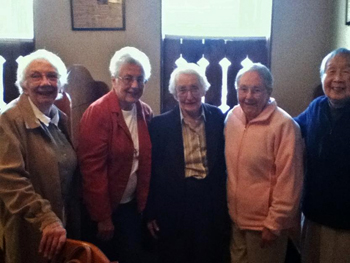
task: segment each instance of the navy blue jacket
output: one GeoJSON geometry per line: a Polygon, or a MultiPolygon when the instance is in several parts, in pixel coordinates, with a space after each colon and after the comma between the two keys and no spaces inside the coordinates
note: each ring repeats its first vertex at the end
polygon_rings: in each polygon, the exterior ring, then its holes
{"type": "Polygon", "coordinates": [[[306,146],[306,164],[304,188],[302,203],[302,209],[306,217],[311,220],[318,223],[329,227],[341,229],[350,229],[350,103],[342,109],[341,115],[336,121],[332,120],[328,98],[323,96],[314,100],[304,112],[295,118],[301,128],[306,146]]]}
{"type": "MultiPolygon", "coordinates": [[[[184,151],[182,135],[182,126],[180,116],[180,110],[178,106],[176,108],[168,112],[153,118],[149,126],[152,144],[152,171],[150,192],[146,212],[147,216],[149,220],[156,219],[161,230],[161,236],[171,236],[176,235],[177,230],[182,224],[185,216],[186,198],[188,195],[185,174],[184,151]]],[[[202,189],[206,187],[205,194],[201,200],[201,204],[195,210],[201,207],[206,209],[213,227],[223,226],[223,222],[228,215],[226,197],[226,171],[224,153],[224,114],[216,107],[203,103],[204,113],[206,117],[205,128],[207,151],[208,174],[206,178],[198,181],[202,189]]]]}

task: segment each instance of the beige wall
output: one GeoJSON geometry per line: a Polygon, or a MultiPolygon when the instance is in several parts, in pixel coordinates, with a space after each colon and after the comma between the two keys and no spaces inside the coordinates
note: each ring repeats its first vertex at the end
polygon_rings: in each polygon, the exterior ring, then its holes
{"type": "Polygon", "coordinates": [[[298,115],[302,111],[306,108],[310,101],[312,96],[313,88],[320,83],[319,73],[319,66],[323,57],[331,50],[330,31],[330,25],[332,10],[332,1],[326,0],[275,0],[273,14],[271,67],[275,80],[274,91],[272,95],[276,98],[278,105],[294,116],[298,115]]]}
{"type": "MultiPolygon", "coordinates": [[[[277,99],[278,104],[293,116],[297,115],[306,108],[310,101],[313,88],[320,83],[318,71],[321,60],[330,50],[339,45],[345,45],[349,48],[350,28],[344,25],[344,0],[331,1],[327,0],[275,0],[273,13],[271,66],[275,81],[273,96],[277,99]],[[335,31],[331,26],[336,26],[338,38],[333,35],[335,31]]],[[[95,79],[109,83],[108,63],[114,51],[126,45],[132,45],[139,48],[149,55],[153,69],[151,78],[144,96],[143,100],[150,104],[156,113],[159,113],[160,103],[160,75],[161,33],[161,0],[126,0],[126,31],[71,31],[70,0],[35,0],[35,25],[36,47],[40,48],[44,47],[59,54],[68,66],[77,63],[85,65],[90,71],[95,79]]]]}
{"type": "Polygon", "coordinates": [[[75,64],[81,64],[88,68],[94,79],[103,81],[110,85],[110,77],[108,69],[110,59],[116,50],[128,45],[137,47],[143,51],[149,56],[152,67],[152,74],[143,98],[158,114],[160,105],[160,56],[161,50],[160,46],[161,40],[160,0],[126,0],[126,31],[71,31],[70,0],[34,0],[34,21],[36,48],[45,48],[58,54],[68,66],[75,64]]]}

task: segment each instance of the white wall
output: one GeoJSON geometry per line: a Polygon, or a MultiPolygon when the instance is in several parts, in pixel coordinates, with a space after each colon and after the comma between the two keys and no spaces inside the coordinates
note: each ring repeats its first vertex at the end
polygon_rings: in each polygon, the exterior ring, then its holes
{"type": "Polygon", "coordinates": [[[348,49],[350,49],[350,26],[345,24],[346,11],[346,1],[344,0],[335,0],[334,3],[335,8],[334,15],[332,32],[334,33],[333,40],[332,45],[333,43],[333,49],[339,48],[340,47],[344,47],[348,49]]]}
{"type": "Polygon", "coordinates": [[[273,96],[275,97],[279,105],[293,116],[297,115],[305,109],[310,101],[314,86],[320,85],[319,68],[322,59],[331,49],[331,43],[330,39],[331,33],[332,5],[332,1],[326,0],[275,0],[273,14],[271,67],[275,80],[273,96]]]}
{"type": "Polygon", "coordinates": [[[34,0],[34,21],[36,48],[45,48],[58,54],[66,64],[68,66],[75,64],[81,64],[88,68],[94,79],[103,81],[110,85],[110,77],[108,69],[110,59],[116,50],[128,45],[137,47],[143,51],[149,56],[152,67],[152,75],[142,99],[150,105],[157,114],[160,107],[160,67],[161,39],[160,0],[126,0],[126,31],[72,31],[71,26],[71,19],[70,0],[34,0]]]}

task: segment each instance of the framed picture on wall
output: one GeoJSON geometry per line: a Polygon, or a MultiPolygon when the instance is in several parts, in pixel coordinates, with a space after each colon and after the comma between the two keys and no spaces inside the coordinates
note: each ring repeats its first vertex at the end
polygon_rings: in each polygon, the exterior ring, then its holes
{"type": "Polygon", "coordinates": [[[72,30],[125,30],[125,0],[71,0],[71,12],[72,30]]]}
{"type": "Polygon", "coordinates": [[[346,25],[350,25],[350,0],[346,0],[346,25]]]}

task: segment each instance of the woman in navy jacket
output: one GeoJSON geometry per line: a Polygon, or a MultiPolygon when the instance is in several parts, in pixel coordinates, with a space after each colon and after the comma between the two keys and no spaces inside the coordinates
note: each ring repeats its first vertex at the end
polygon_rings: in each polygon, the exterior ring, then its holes
{"type": "Polygon", "coordinates": [[[225,233],[229,236],[229,232],[225,227],[228,221],[226,198],[226,174],[225,170],[223,130],[224,126],[224,114],[216,107],[201,102],[209,85],[203,72],[194,64],[188,64],[174,70],[171,76],[169,90],[180,104],[172,110],[154,118],[150,125],[150,132],[152,144],[152,171],[149,201],[147,205],[148,227],[152,235],[157,238],[160,257],[159,262],[174,263],[180,262],[185,263],[218,263],[223,262],[226,247],[228,255],[228,245],[225,241],[225,233]]]}
{"type": "Polygon", "coordinates": [[[306,166],[304,191],[302,203],[302,209],[306,219],[304,226],[304,235],[302,255],[304,262],[350,262],[349,252],[350,248],[350,122],[350,49],[340,48],[330,53],[323,59],[320,71],[323,88],[325,95],[314,100],[306,110],[295,119],[299,123],[305,140],[307,161],[306,166]]]}

